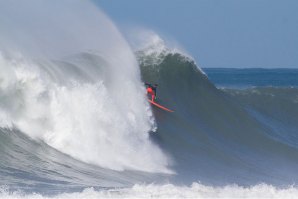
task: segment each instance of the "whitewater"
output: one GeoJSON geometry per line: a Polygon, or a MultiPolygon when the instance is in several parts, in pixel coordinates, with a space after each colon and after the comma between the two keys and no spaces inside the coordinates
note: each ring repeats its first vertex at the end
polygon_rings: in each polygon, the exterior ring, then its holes
{"type": "Polygon", "coordinates": [[[297,197],[298,140],[296,135],[298,127],[297,87],[290,84],[271,83],[259,86],[254,84],[257,80],[252,81],[252,87],[243,88],[238,82],[227,88],[223,85],[215,85],[211,74],[200,69],[193,58],[184,51],[169,45],[154,32],[145,30],[139,31],[138,36],[143,35],[146,42],[134,50],[110,19],[93,2],[78,0],[49,1],[41,0],[18,1],[13,0],[8,2],[0,1],[0,178],[0,198],[293,198],[297,197]],[[147,100],[144,82],[158,83],[158,102],[176,111],[168,113],[150,106],[147,100]]]}

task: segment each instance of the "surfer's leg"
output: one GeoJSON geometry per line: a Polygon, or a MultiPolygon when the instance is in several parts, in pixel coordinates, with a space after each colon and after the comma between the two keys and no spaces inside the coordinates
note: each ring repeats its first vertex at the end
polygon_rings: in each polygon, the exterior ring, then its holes
{"type": "Polygon", "coordinates": [[[156,100],[155,99],[155,95],[153,94],[150,96],[152,97],[152,101],[156,100]]]}

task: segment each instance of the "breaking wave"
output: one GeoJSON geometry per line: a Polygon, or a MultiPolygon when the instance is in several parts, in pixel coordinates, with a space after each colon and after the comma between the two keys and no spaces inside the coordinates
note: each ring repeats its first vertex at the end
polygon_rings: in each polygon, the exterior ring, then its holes
{"type": "Polygon", "coordinates": [[[192,58],[183,51],[167,47],[166,43],[155,34],[146,46],[134,53],[110,20],[89,1],[63,1],[59,8],[51,1],[33,1],[22,3],[23,9],[14,9],[14,3],[0,2],[0,17],[6,22],[0,30],[4,32],[0,37],[1,50],[0,59],[0,165],[1,188],[0,198],[39,198],[146,197],[202,197],[237,197],[252,198],[256,197],[289,198],[298,195],[296,186],[298,162],[298,142],[296,134],[298,127],[297,88],[284,88],[275,87],[239,89],[219,89],[209,79],[192,58]],[[149,106],[143,82],[158,83],[157,102],[175,111],[171,113],[149,106]],[[19,26],[25,21],[29,27],[19,26]],[[49,13],[51,9],[56,9],[55,14],[49,13]],[[65,10],[70,14],[63,18],[65,10]]]}

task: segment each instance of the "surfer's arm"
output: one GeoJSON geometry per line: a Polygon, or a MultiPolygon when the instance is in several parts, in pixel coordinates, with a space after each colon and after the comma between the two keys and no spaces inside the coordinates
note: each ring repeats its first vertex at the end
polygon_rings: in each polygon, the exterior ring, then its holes
{"type": "Polygon", "coordinates": [[[157,94],[157,88],[158,87],[154,86],[152,88],[156,97],[157,94]]]}

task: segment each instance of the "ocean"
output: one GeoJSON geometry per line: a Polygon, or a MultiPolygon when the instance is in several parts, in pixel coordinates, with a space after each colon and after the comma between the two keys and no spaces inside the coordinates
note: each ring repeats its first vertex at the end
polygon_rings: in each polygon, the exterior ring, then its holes
{"type": "Polygon", "coordinates": [[[263,68],[203,68],[204,72],[208,75],[208,77],[217,87],[234,88],[241,88],[262,87],[298,87],[298,69],[292,68],[267,68],[269,69],[263,68]]]}
{"type": "Polygon", "coordinates": [[[55,3],[44,1],[41,7],[38,1],[28,1],[22,4],[24,9],[17,9],[9,3],[0,2],[0,16],[6,23],[1,25],[3,33],[0,37],[0,128],[0,198],[180,198],[298,198],[298,133],[298,69],[264,69],[200,68],[192,57],[181,51],[168,47],[161,38],[155,39],[145,48],[133,50],[112,21],[89,1],[69,1],[65,0],[58,9],[55,3]],[[148,104],[144,82],[158,84],[156,102],[175,111],[170,113],[148,104]],[[19,13],[11,18],[6,9],[19,13]],[[19,26],[24,19],[29,27],[19,26]],[[23,31],[22,37],[15,33],[19,30],[23,31]],[[65,16],[65,10],[73,14],[65,16]],[[40,8],[31,10],[30,5],[40,8]],[[55,13],[45,11],[55,9],[55,13]],[[90,11],[83,13],[81,8],[90,11]],[[46,34],[49,30],[52,34],[46,34]]]}

